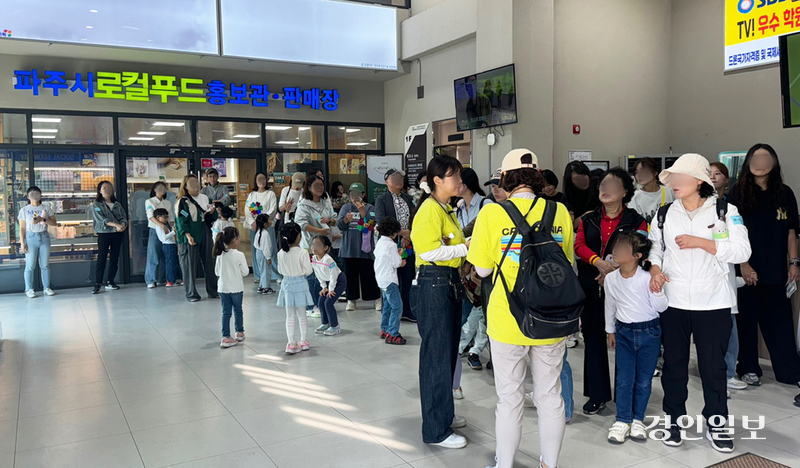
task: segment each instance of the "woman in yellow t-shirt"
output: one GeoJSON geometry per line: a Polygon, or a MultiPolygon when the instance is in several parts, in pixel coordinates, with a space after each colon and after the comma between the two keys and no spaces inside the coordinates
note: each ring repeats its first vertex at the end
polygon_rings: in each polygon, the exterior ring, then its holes
{"type": "Polygon", "coordinates": [[[453,428],[463,427],[466,423],[465,418],[455,416],[452,385],[457,360],[461,326],[461,299],[457,287],[462,288],[458,269],[462,264],[468,248],[455,213],[448,204],[449,200],[458,194],[461,184],[461,163],[453,157],[446,156],[433,158],[427,168],[423,195],[412,227],[411,238],[420,267],[416,285],[412,287],[410,295],[411,305],[416,314],[421,340],[419,372],[422,413],[422,432],[423,442],[448,448],[463,448],[467,443],[464,437],[454,432],[453,428]]]}
{"type": "MultiPolygon", "coordinates": [[[[566,346],[563,338],[536,340],[524,336],[512,314],[503,285],[497,283],[489,297],[487,315],[496,390],[499,398],[496,413],[496,468],[511,468],[521,439],[524,398],[524,382],[526,374],[526,358],[529,358],[534,385],[533,399],[538,413],[542,468],[556,467],[565,429],[565,408],[561,393],[560,376],[566,346]]],[[[522,239],[514,233],[514,223],[501,204],[490,204],[483,208],[478,216],[472,237],[467,260],[473,265],[480,276],[486,277],[493,273],[509,243],[511,247],[501,266],[503,275],[510,288],[516,283],[522,239]]],[[[545,185],[545,180],[538,170],[538,159],[529,149],[518,149],[510,151],[503,161],[500,186],[508,195],[508,202],[513,203],[521,213],[528,213],[526,219],[531,225],[542,219],[547,200],[536,198],[536,193],[541,193],[545,185]]],[[[554,239],[561,246],[569,260],[573,260],[573,227],[569,211],[559,202],[551,232],[554,239]]]]}

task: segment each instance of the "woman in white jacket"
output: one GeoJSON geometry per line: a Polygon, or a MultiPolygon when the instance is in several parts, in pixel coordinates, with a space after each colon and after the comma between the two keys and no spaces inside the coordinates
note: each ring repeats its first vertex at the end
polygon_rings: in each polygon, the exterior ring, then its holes
{"type": "Polygon", "coordinates": [[[281,277],[277,270],[277,245],[274,227],[276,214],[278,209],[277,198],[274,192],[268,188],[268,179],[266,173],[259,172],[255,175],[252,190],[246,200],[244,210],[244,227],[250,231],[251,247],[251,252],[253,271],[256,282],[260,282],[261,272],[256,257],[257,248],[255,247],[256,225],[255,220],[259,214],[266,214],[270,217],[271,225],[268,231],[271,241],[273,253],[268,257],[272,259],[271,274],[271,278],[276,280],[280,283],[281,277]]]}
{"type": "Polygon", "coordinates": [[[706,436],[717,451],[726,452],[733,451],[733,438],[723,431],[728,414],[726,390],[726,370],[725,357],[732,325],[730,317],[731,309],[735,304],[735,293],[728,279],[729,265],[747,261],[751,253],[747,231],[735,206],[718,203],[710,177],[709,161],[697,154],[685,154],[670,168],[661,172],[660,181],[674,190],[677,200],[666,208],[666,215],[662,220],[658,213],[652,224],[649,236],[653,244],[649,260],[653,263],[651,286],[653,292],[665,291],[670,306],[661,316],[664,351],[662,382],[664,393],[663,408],[670,422],[669,433],[663,441],[668,446],[682,445],[681,428],[677,426],[678,417],[686,415],[688,368],[692,335],[694,339],[705,404],[702,413],[709,427],[706,436]]]}

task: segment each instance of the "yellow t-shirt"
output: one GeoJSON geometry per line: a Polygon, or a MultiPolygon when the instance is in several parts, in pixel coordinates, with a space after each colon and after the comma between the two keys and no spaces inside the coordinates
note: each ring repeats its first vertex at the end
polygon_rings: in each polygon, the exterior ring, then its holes
{"type": "MultiPolygon", "coordinates": [[[[467,261],[479,268],[493,269],[499,264],[508,243],[512,241],[512,246],[502,265],[502,271],[509,288],[513,289],[519,269],[519,255],[521,248],[521,234],[511,238],[511,232],[514,227],[513,221],[499,204],[487,204],[479,213],[472,236],[467,261]]],[[[487,308],[487,333],[493,339],[507,344],[526,346],[555,344],[564,338],[535,340],[527,337],[521,332],[516,320],[511,313],[507,296],[501,280],[497,277],[487,308]]],[[[568,211],[564,205],[559,202],[552,230],[553,239],[561,246],[570,262],[574,262],[573,245],[573,224],[568,211]]],[[[538,200],[527,219],[530,224],[540,220],[544,214],[545,199],[538,200]]],[[[518,208],[523,215],[530,209],[533,199],[513,198],[511,200],[518,208]]],[[[496,270],[491,277],[498,275],[496,270]]]]}
{"type": "MultiPolygon", "coordinates": [[[[420,258],[420,254],[435,250],[443,245],[443,239],[450,239],[448,245],[463,244],[465,241],[462,230],[455,213],[450,206],[445,207],[438,203],[432,196],[422,203],[414,217],[411,235],[411,241],[417,257],[417,265],[432,265],[432,263],[424,261],[420,258]]],[[[445,261],[436,261],[436,266],[460,267],[465,259],[461,257],[445,261]]]]}

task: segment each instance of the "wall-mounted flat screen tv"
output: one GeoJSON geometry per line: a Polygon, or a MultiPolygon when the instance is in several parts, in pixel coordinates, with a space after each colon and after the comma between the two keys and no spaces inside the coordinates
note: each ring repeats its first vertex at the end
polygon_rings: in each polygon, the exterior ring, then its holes
{"type": "Polygon", "coordinates": [[[463,131],[517,123],[515,68],[513,64],[503,67],[467,76],[454,81],[456,117],[458,131],[463,131]]]}
{"type": "Polygon", "coordinates": [[[780,57],[781,89],[783,105],[783,128],[800,127],[800,32],[788,35],[779,37],[780,57]]]}

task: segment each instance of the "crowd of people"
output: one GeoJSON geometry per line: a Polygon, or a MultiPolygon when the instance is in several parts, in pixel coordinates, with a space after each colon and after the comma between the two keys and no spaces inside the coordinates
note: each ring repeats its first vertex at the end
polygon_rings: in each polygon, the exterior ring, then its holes
{"type": "MultiPolygon", "coordinates": [[[[401,320],[417,326],[420,335],[419,374],[423,442],[449,448],[464,448],[468,441],[456,431],[468,422],[455,412],[454,400],[465,397],[461,385],[462,357],[470,369],[492,368],[498,399],[496,415],[496,467],[510,468],[520,442],[524,407],[537,408],[542,468],[556,467],[565,429],[573,414],[572,375],[566,355],[582,335],[584,346],[584,415],[598,414],[615,396],[617,417],[607,434],[610,443],[649,438],[645,419],[654,377],[660,375],[667,424],[660,439],[668,446],[680,446],[686,438],[678,419],[686,414],[691,342],[695,344],[709,443],[719,452],[732,452],[735,444],[727,428],[729,391],[760,386],[763,373],[758,360],[758,328],[770,353],[776,381],[800,386],[800,358],[795,340],[789,289],[800,277],[797,236],[800,226],[796,196],[783,182],[778,156],[770,145],[757,144],[747,153],[739,178],[731,188],[728,168],[696,154],[685,154],[663,171],[653,159],[638,159],[631,174],[619,167],[594,175],[582,161],[567,164],[560,193],[558,175],[540,167],[536,154],[526,149],[513,149],[483,185],[477,173],[449,156],[434,157],[413,186],[400,167],[385,172],[387,191],[370,202],[363,184],[334,182],[328,189],[320,169],[293,174],[289,185],[277,196],[264,173],[257,173],[244,208],[244,228],[250,231],[252,271],[258,294],[277,295],[277,305],[286,309],[287,355],[309,350],[309,318],[321,319],[313,333],[326,337],[342,334],[336,303],[346,299],[345,311],[353,311],[361,300],[381,312],[379,338],[392,346],[408,343],[400,332],[401,320]],[[614,394],[608,356],[609,347],[615,350],[614,394]],[[534,384],[530,394],[524,389],[528,367],[534,384]]],[[[213,168],[205,173],[205,187],[193,173],[183,177],[176,202],[170,202],[164,182],[156,182],[146,203],[149,230],[145,281],[149,289],[183,285],[187,301],[200,301],[196,283],[201,266],[208,298],[221,298],[223,349],[245,340],[242,306],[244,278],[250,274],[227,189],[219,184],[219,175],[213,168]]],[[[91,206],[99,251],[93,293],[120,288],[114,280],[128,218],[110,182],[103,181],[91,206]]],[[[29,204],[19,212],[27,296],[35,297],[31,279],[38,261],[46,294],[51,295],[48,272],[49,240],[47,226],[55,225],[55,214],[41,200],[41,189],[28,188],[29,204]]]]}

